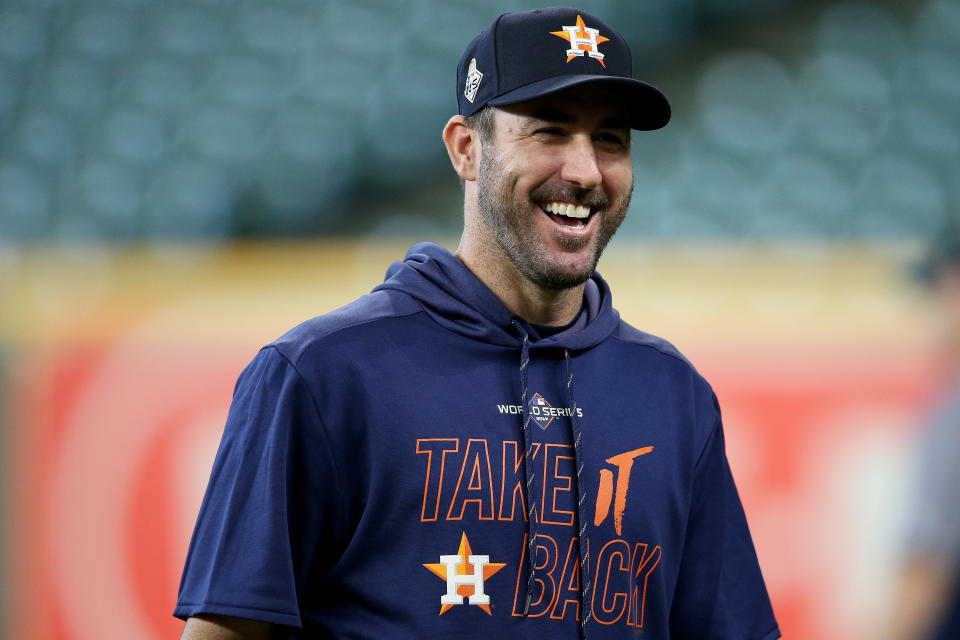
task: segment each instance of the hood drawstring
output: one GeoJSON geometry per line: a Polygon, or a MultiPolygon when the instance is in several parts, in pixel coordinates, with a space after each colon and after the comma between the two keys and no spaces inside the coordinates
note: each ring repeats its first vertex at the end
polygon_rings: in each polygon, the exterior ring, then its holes
{"type": "Polygon", "coordinates": [[[522,431],[524,443],[524,462],[527,505],[527,520],[528,532],[527,553],[529,564],[529,575],[527,584],[525,605],[523,615],[528,616],[531,603],[536,569],[536,560],[535,556],[538,519],[536,505],[536,493],[534,485],[533,458],[533,439],[530,427],[531,417],[527,399],[528,393],[528,370],[530,361],[529,340],[529,334],[521,324],[514,319],[513,323],[522,337],[520,370],[521,386],[521,407],[523,423],[522,431]]]}
{"type": "Polygon", "coordinates": [[[589,550],[587,506],[585,500],[587,494],[583,477],[584,465],[582,451],[582,432],[573,387],[573,375],[572,360],[569,349],[564,349],[566,367],[568,376],[566,385],[570,410],[570,418],[573,437],[577,480],[577,517],[579,528],[579,536],[578,540],[580,557],[581,607],[581,639],[587,640],[587,626],[592,614],[592,607],[590,607],[589,592],[591,585],[589,550]]]}
{"type": "MultiPolygon", "coordinates": [[[[528,538],[527,549],[529,572],[523,616],[529,615],[536,572],[536,545],[538,524],[535,479],[533,468],[534,441],[531,429],[531,416],[528,400],[528,375],[530,360],[529,333],[519,321],[513,320],[514,325],[522,338],[520,370],[521,390],[521,407],[523,426],[525,482],[526,486],[528,538]]],[[[592,612],[588,595],[591,587],[589,555],[589,542],[587,532],[587,507],[585,502],[586,492],[583,475],[582,432],[574,396],[572,358],[568,349],[564,349],[565,358],[567,397],[571,413],[570,417],[574,448],[577,483],[577,516],[581,590],[580,595],[581,614],[580,633],[582,640],[588,640],[587,628],[592,612]]]]}

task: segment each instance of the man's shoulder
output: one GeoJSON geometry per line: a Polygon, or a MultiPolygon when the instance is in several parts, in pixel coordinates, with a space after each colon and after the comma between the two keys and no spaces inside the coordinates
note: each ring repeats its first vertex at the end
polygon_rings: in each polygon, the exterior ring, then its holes
{"type": "MultiPolygon", "coordinates": [[[[715,392],[711,384],[679,349],[666,339],[640,330],[621,320],[617,329],[611,337],[617,339],[621,345],[629,345],[634,349],[643,350],[644,357],[638,361],[648,375],[664,376],[664,380],[671,380],[670,385],[663,387],[691,393],[697,405],[706,409],[704,413],[705,426],[712,428],[719,418],[719,407],[715,392]]],[[[703,438],[709,437],[709,429],[703,432],[703,438]]],[[[631,349],[620,348],[622,352],[629,353],[631,349]]]]}
{"type": "Polygon", "coordinates": [[[661,337],[637,329],[621,319],[614,336],[621,341],[630,344],[649,349],[665,357],[679,361],[689,368],[694,369],[692,363],[669,341],[661,337]]]}
{"type": "Polygon", "coordinates": [[[290,362],[295,363],[313,347],[322,344],[334,344],[340,342],[351,329],[377,330],[380,322],[415,314],[422,310],[419,304],[412,298],[394,291],[380,290],[363,296],[342,307],[305,321],[294,327],[268,345],[275,348],[290,362]]]}
{"type": "Polygon", "coordinates": [[[712,394],[712,387],[690,360],[672,343],[662,337],[637,329],[621,319],[617,329],[612,336],[621,342],[634,346],[639,349],[644,349],[647,353],[655,355],[662,365],[677,372],[690,375],[712,394]]]}

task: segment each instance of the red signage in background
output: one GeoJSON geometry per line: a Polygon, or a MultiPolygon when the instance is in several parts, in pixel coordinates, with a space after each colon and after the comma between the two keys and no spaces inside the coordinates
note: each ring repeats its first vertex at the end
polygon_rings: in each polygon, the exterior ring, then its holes
{"type": "Polygon", "coordinates": [[[931,386],[931,373],[918,356],[872,354],[843,358],[835,352],[829,356],[807,355],[804,362],[770,353],[745,368],[742,358],[707,363],[701,368],[715,386],[723,411],[728,454],[751,527],[761,565],[784,638],[817,638],[823,640],[865,640],[880,637],[899,541],[904,491],[907,486],[918,416],[931,386]]]}
{"type": "Polygon", "coordinates": [[[178,637],[182,623],[171,617],[187,545],[225,418],[235,379],[251,354],[207,351],[193,347],[116,345],[36,354],[28,361],[28,375],[21,378],[21,406],[16,408],[20,425],[13,443],[17,468],[13,496],[12,583],[27,586],[14,592],[12,606],[14,628],[9,637],[61,640],[116,637],[154,639],[178,637]],[[29,487],[29,500],[15,488],[29,487]]]}

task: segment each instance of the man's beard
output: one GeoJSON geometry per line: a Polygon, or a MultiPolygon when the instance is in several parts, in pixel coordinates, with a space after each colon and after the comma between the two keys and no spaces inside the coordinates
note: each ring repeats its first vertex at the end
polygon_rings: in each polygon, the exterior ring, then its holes
{"type": "Polygon", "coordinates": [[[540,187],[530,192],[529,203],[514,201],[516,180],[510,176],[491,151],[484,149],[482,153],[478,174],[478,205],[484,220],[500,247],[520,273],[529,281],[543,288],[562,290],[578,286],[588,280],[594,271],[602,253],[620,225],[626,213],[633,187],[616,210],[608,210],[610,200],[602,191],[575,187],[540,187]],[[591,242],[595,242],[588,267],[572,270],[551,260],[547,248],[541,240],[534,220],[526,218],[527,204],[539,205],[551,201],[562,201],[589,205],[594,215],[602,215],[595,239],[591,236],[576,239],[561,238],[561,248],[572,251],[580,249],[591,242]]]}

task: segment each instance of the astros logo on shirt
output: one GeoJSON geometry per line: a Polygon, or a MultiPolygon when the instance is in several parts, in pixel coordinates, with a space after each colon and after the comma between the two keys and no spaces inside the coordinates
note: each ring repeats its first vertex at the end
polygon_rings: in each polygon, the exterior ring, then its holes
{"type": "Polygon", "coordinates": [[[442,615],[455,605],[463,604],[466,596],[470,605],[475,605],[492,616],[490,596],[485,593],[485,581],[505,567],[507,563],[491,563],[489,555],[474,555],[467,537],[464,531],[456,554],[440,555],[440,563],[426,563],[422,565],[440,578],[446,581],[446,593],[440,597],[441,607],[439,615],[442,615]]]}

